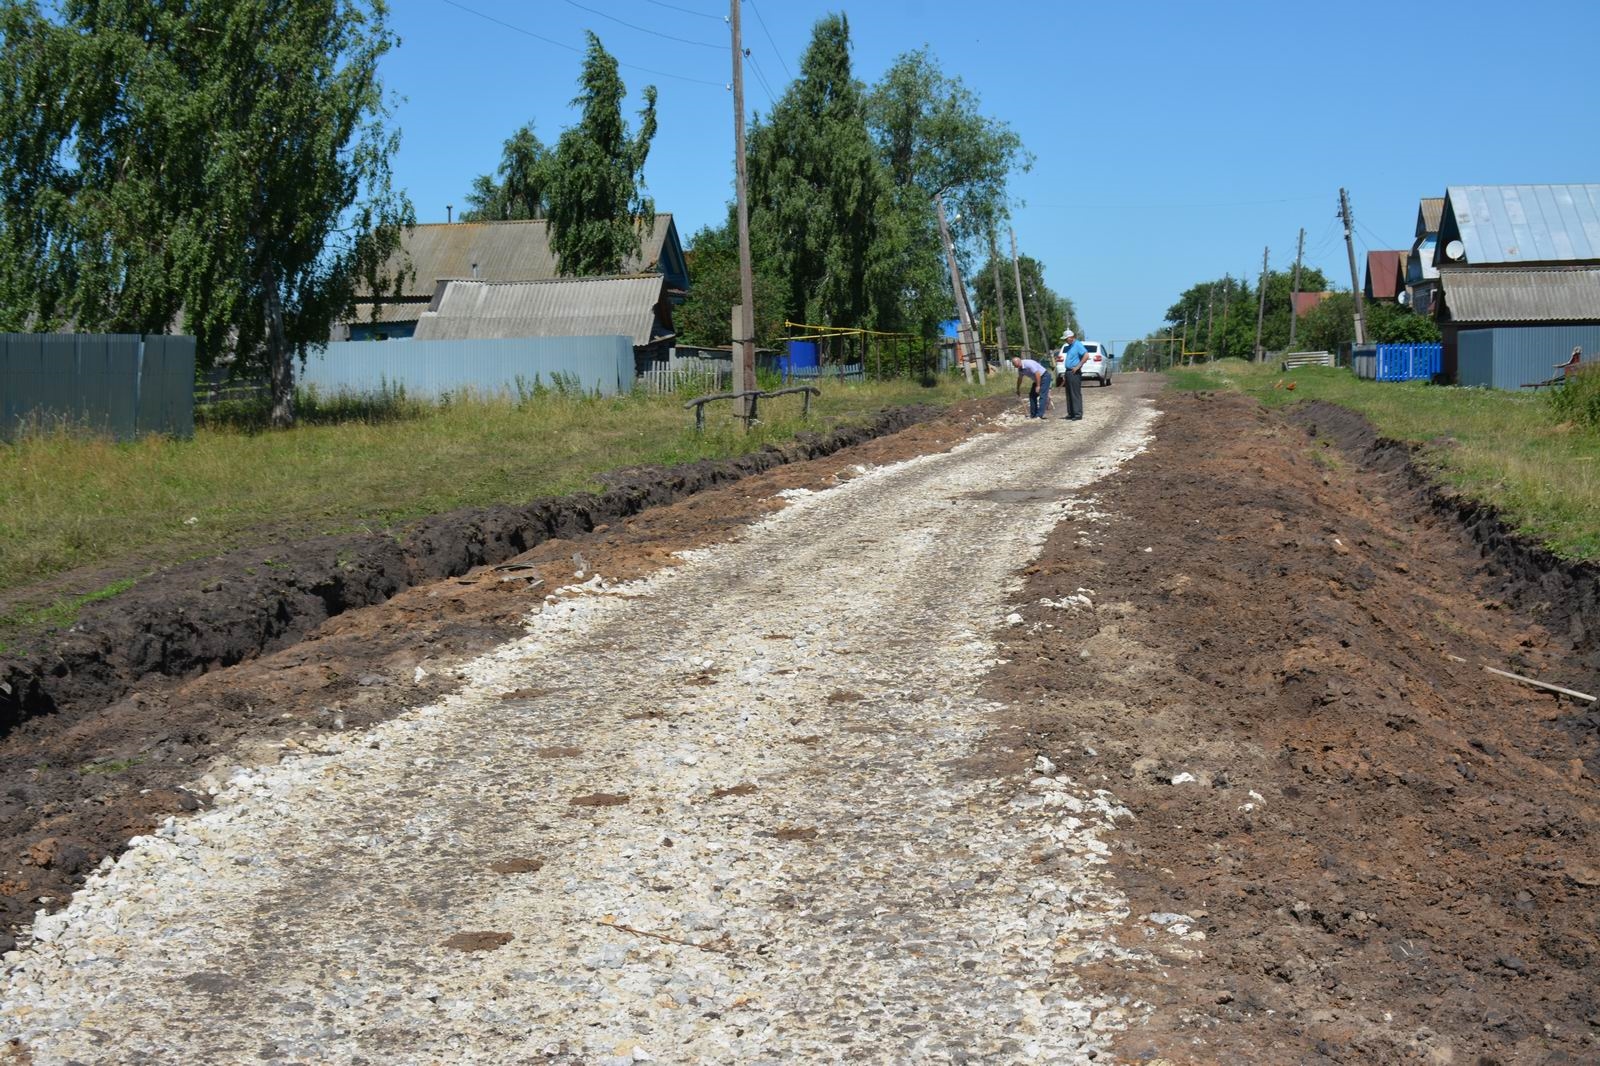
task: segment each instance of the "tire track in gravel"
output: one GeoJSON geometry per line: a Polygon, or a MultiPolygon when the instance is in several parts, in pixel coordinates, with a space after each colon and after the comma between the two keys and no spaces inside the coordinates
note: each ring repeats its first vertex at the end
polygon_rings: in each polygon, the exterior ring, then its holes
{"type": "Polygon", "coordinates": [[[1155,417],[1150,402],[1123,388],[1078,425],[1002,420],[1000,432],[803,496],[735,541],[641,582],[560,597],[530,621],[529,635],[471,664],[460,694],[357,736],[323,737],[320,754],[237,775],[212,810],[141,839],[59,913],[36,920],[32,947],[7,957],[0,1035],[34,1062],[503,1062],[1086,1061],[1139,1011],[1080,986],[1075,965],[1120,957],[1112,935],[1126,908],[1104,873],[1105,837],[1125,814],[1114,797],[1061,776],[996,779],[966,769],[980,755],[992,759],[991,705],[976,695],[1017,580],[1075,491],[1139,450],[1155,417]]]}

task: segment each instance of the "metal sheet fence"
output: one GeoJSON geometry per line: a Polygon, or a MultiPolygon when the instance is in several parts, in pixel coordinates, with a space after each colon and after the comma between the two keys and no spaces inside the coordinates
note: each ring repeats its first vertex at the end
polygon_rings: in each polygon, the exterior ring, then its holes
{"type": "Polygon", "coordinates": [[[11,439],[22,429],[32,426],[67,425],[128,440],[153,432],[185,437],[193,435],[195,346],[193,337],[119,334],[0,334],[0,438],[11,439]]]}
{"type": "Polygon", "coordinates": [[[426,400],[464,392],[492,395],[562,385],[590,393],[613,394],[633,388],[634,356],[631,338],[620,336],[450,340],[409,340],[402,343],[365,341],[335,342],[310,350],[298,382],[323,394],[375,394],[387,389],[403,388],[408,396],[426,400]]]}
{"type": "Polygon", "coordinates": [[[1443,346],[1437,343],[1418,343],[1414,344],[1380,344],[1376,346],[1374,378],[1380,381],[1430,380],[1441,371],[1443,346]]]}
{"type": "Polygon", "coordinates": [[[1582,347],[1585,363],[1594,360],[1600,353],[1600,324],[1590,325],[1507,327],[1479,330],[1463,330],[1458,335],[1457,384],[1511,390],[1549,380],[1558,374],[1556,366],[1567,361],[1574,346],[1582,347]]]}
{"type": "Polygon", "coordinates": [[[863,363],[854,364],[837,364],[822,366],[788,366],[783,371],[783,379],[786,383],[790,381],[811,381],[821,379],[828,379],[864,381],[866,376],[863,363]]]}

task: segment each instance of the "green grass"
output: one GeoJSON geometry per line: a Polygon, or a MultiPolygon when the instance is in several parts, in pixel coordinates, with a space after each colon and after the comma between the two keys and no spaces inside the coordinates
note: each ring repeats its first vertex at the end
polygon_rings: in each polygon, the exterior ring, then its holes
{"type": "MultiPolygon", "coordinates": [[[[114,581],[100,588],[81,595],[57,598],[46,606],[20,608],[13,612],[0,616],[0,626],[11,628],[37,629],[42,628],[66,628],[75,622],[82,607],[94,602],[109,599],[130,589],[137,583],[133,577],[114,581]]],[[[4,651],[6,646],[0,643],[0,652],[4,651]]]]}
{"type": "Polygon", "coordinates": [[[1305,368],[1282,374],[1274,366],[1227,359],[1216,363],[1169,371],[1170,383],[1181,390],[1236,388],[1273,407],[1306,400],[1325,400],[1362,412],[1386,437],[1423,444],[1422,460],[1440,480],[1467,495],[1495,505],[1520,533],[1542,542],[1563,558],[1600,560],[1600,433],[1561,419],[1550,400],[1543,395],[1404,383],[1358,381],[1348,370],[1305,368]],[[1293,392],[1280,386],[1294,382],[1293,392]]]}
{"type": "MultiPolygon", "coordinates": [[[[21,604],[0,625],[67,623],[82,604],[121,592],[129,583],[119,582],[91,592],[56,587],[41,605],[19,590],[87,565],[134,575],[182,559],[289,537],[360,530],[384,531],[426,514],[598,487],[597,474],[623,466],[674,463],[736,455],[790,438],[800,429],[819,430],[866,420],[882,407],[915,403],[948,404],[980,393],[979,387],[948,381],[930,389],[908,380],[865,384],[824,383],[807,422],[799,420],[800,396],[764,401],[760,426],[746,434],[725,402],[711,406],[705,433],[697,435],[680,396],[597,398],[546,389],[498,399],[462,399],[436,405],[404,400],[373,406],[318,403],[317,417],[288,432],[262,432],[248,411],[206,419],[190,441],[152,437],[124,445],[58,428],[35,431],[0,451],[0,593],[21,604]]],[[[1001,373],[990,384],[988,393],[1010,391],[1012,377],[1001,373]]]]}

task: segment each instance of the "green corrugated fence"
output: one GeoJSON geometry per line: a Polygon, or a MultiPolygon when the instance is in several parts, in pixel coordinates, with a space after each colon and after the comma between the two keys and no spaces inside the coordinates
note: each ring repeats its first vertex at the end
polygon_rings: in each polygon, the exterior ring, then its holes
{"type": "Polygon", "coordinates": [[[128,440],[153,433],[187,437],[194,432],[195,339],[183,336],[107,334],[0,334],[0,439],[13,439],[18,432],[33,426],[67,425],[128,440]]]}

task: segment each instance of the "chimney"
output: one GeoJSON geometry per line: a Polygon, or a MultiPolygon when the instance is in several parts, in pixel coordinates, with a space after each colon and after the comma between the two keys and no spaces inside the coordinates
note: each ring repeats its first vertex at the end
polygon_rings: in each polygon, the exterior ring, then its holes
{"type": "Polygon", "coordinates": [[[447,225],[453,221],[452,215],[453,209],[453,204],[447,204],[447,225]]]}

